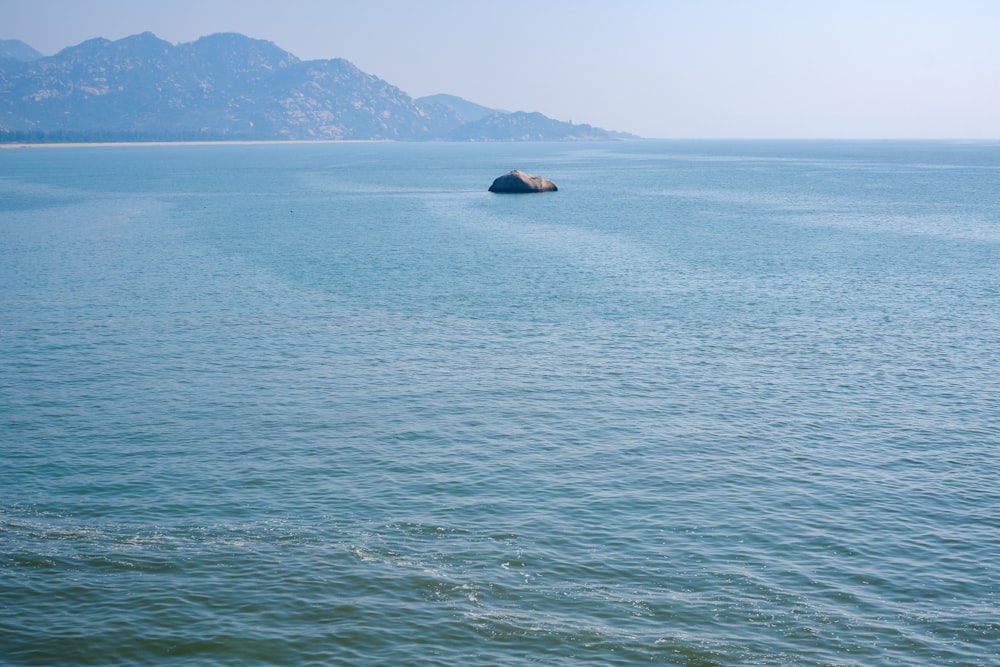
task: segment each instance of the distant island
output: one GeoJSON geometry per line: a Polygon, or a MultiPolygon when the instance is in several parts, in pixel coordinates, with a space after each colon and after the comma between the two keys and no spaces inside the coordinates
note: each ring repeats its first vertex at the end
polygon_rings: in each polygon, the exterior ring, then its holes
{"type": "Polygon", "coordinates": [[[599,141],[638,138],[630,134],[555,120],[536,112],[511,112],[488,108],[452,95],[441,94],[414,99],[395,86],[362,71],[344,59],[302,61],[272,43],[233,33],[216,34],[176,46],[148,32],[113,41],[98,37],[46,57],[20,40],[0,40],[0,143],[277,140],[512,141],[599,141]]]}

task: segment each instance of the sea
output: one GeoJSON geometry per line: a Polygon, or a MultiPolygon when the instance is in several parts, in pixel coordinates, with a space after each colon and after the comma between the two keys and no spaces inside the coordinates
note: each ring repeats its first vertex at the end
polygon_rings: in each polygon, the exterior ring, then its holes
{"type": "Polygon", "coordinates": [[[374,665],[1000,666],[1000,141],[635,141],[594,143],[341,143],[23,147],[0,149],[0,665],[374,665]],[[506,196],[486,192],[493,179],[516,167],[554,180],[559,192],[506,196]]]}

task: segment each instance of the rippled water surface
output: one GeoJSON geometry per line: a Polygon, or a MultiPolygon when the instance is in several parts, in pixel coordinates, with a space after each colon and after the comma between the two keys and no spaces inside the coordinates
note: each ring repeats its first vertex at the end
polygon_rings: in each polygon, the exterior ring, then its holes
{"type": "Polygon", "coordinates": [[[628,142],[584,145],[317,144],[16,149],[0,151],[0,663],[98,665],[970,665],[1000,665],[1000,145],[986,143],[628,142]],[[493,178],[515,167],[550,177],[559,193],[501,197],[485,191],[493,178]]]}

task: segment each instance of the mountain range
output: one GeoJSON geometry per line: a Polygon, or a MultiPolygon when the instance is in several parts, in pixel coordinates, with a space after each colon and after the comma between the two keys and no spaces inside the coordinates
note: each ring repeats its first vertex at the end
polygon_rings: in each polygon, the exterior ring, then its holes
{"type": "Polygon", "coordinates": [[[113,41],[97,37],[47,57],[17,39],[0,41],[0,142],[266,140],[530,141],[597,140],[635,138],[629,134],[555,120],[538,113],[498,111],[451,95],[435,95],[414,99],[390,83],[360,70],[345,59],[303,61],[269,42],[234,33],[215,34],[176,46],[148,32],[113,41]]]}

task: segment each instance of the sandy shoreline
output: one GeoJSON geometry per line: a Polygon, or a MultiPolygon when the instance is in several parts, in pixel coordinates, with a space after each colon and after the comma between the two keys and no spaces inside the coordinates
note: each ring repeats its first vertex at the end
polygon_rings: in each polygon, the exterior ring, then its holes
{"type": "Polygon", "coordinates": [[[199,146],[222,145],[258,145],[281,144],[333,144],[356,143],[392,143],[386,140],[230,140],[213,140],[211,141],[163,141],[141,142],[79,142],[27,143],[0,143],[0,149],[55,148],[113,147],[146,146],[199,146]]]}

